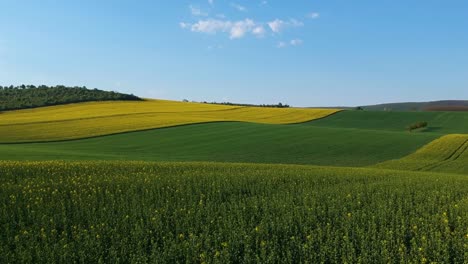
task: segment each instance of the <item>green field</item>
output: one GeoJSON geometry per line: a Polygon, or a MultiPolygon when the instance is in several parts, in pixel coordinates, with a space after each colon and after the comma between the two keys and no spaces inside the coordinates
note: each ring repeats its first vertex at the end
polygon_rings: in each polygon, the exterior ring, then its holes
{"type": "MultiPolygon", "coordinates": [[[[430,112],[392,112],[342,111],[322,119],[296,124],[265,124],[242,122],[219,122],[178,126],[57,142],[0,144],[0,263],[49,263],[53,262],[106,263],[468,263],[468,113],[430,112]],[[407,132],[406,126],[419,121],[429,122],[428,128],[407,132]]],[[[137,126],[136,121],[129,118],[125,122],[137,126]]],[[[287,114],[268,118],[289,118],[287,114]]],[[[33,136],[36,131],[22,131],[33,136]]],[[[183,118],[184,113],[173,113],[183,118]]],[[[2,131],[13,136],[12,131],[2,131]]]]}
{"type": "Polygon", "coordinates": [[[439,137],[451,133],[468,133],[468,113],[416,112],[389,112],[343,111],[323,119],[294,125],[275,125],[237,122],[223,122],[191,125],[120,134],[80,140],[46,143],[16,144],[0,144],[0,160],[121,160],[172,161],[203,161],[267,163],[302,164],[340,166],[367,166],[404,157],[439,137]],[[409,124],[421,120],[429,122],[429,128],[409,134],[405,127],[409,124]]]}
{"type": "Polygon", "coordinates": [[[421,121],[426,121],[430,125],[422,132],[429,133],[441,134],[464,133],[468,133],[468,112],[400,112],[366,111],[342,111],[324,119],[307,122],[311,126],[339,128],[351,128],[373,130],[398,131],[403,131],[411,124],[421,121]]]}
{"type": "Polygon", "coordinates": [[[341,166],[366,166],[392,159],[399,158],[410,154],[439,136],[431,133],[409,133],[405,131],[379,131],[352,129],[342,129],[302,125],[272,125],[248,123],[226,122],[185,126],[130,133],[72,141],[49,143],[21,144],[0,144],[0,159],[7,160],[53,160],[57,159],[76,160],[86,159],[113,160],[191,161],[245,162],[266,163],[304,164],[341,166]]]}
{"type": "Polygon", "coordinates": [[[468,259],[466,247],[468,242],[468,177],[459,175],[368,169],[278,165],[194,163],[90,162],[75,163],[45,162],[40,163],[20,162],[0,162],[2,174],[0,181],[0,225],[2,229],[0,244],[0,262],[50,263],[54,262],[161,263],[295,263],[303,262],[318,263],[466,263],[468,259]]]}

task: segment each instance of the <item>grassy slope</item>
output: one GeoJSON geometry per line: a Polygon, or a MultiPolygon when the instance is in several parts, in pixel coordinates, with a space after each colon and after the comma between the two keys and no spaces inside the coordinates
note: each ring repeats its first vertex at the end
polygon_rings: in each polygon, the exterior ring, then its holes
{"type": "Polygon", "coordinates": [[[420,121],[427,121],[429,125],[423,132],[428,132],[441,134],[460,133],[468,133],[468,113],[464,112],[390,112],[368,111],[343,111],[327,118],[306,123],[312,126],[343,128],[352,128],[376,130],[399,131],[403,131],[411,124],[420,121]]]}
{"type": "Polygon", "coordinates": [[[442,137],[432,142],[415,152],[401,159],[388,161],[377,165],[375,167],[380,168],[397,169],[408,170],[431,171],[454,172],[468,174],[468,135],[458,135],[454,134],[442,137]]]}
{"type": "Polygon", "coordinates": [[[82,138],[149,129],[186,124],[221,121],[237,121],[273,124],[283,124],[303,122],[321,118],[337,111],[332,109],[267,108],[228,106],[157,100],[149,100],[141,102],[102,102],[84,103],[7,112],[0,114],[0,142],[22,142],[51,141],[82,138]]]}
{"type": "Polygon", "coordinates": [[[431,133],[419,133],[376,131],[368,130],[325,128],[302,125],[273,125],[231,122],[221,123],[202,124],[145,131],[66,142],[28,144],[0,145],[0,159],[25,160],[37,160],[60,159],[74,160],[79,159],[110,159],[173,161],[204,161],[237,162],[280,163],[348,166],[365,166],[391,159],[400,158],[410,153],[439,136],[431,133]]]}
{"type": "Polygon", "coordinates": [[[2,232],[0,239],[0,263],[24,262],[52,263],[56,262],[155,263],[239,263],[246,262],[299,263],[309,261],[313,263],[430,263],[467,263],[466,244],[468,225],[468,177],[459,175],[395,171],[371,169],[239,164],[193,164],[112,162],[60,163],[56,162],[36,163],[0,162],[0,224],[2,232]]]}
{"type": "MultiPolygon", "coordinates": [[[[447,133],[468,133],[468,113],[414,112],[386,112],[344,111],[322,119],[296,125],[272,125],[234,122],[201,124],[122,134],[75,141],[53,143],[0,145],[0,159],[19,160],[78,159],[181,161],[208,161],[305,164],[347,166],[366,166],[390,160],[402,158],[440,136],[447,133]],[[429,128],[421,132],[411,133],[405,131],[406,125],[421,120],[429,121],[429,128]]],[[[186,104],[185,109],[180,107],[180,103],[166,101],[166,108],[173,113],[178,112],[177,116],[187,116],[184,110],[191,112],[203,108],[201,113],[216,112],[219,106],[186,104]]],[[[131,123],[136,123],[134,114],[142,110],[139,106],[123,110],[115,109],[116,105],[110,104],[115,108],[104,107],[108,112],[90,111],[81,114],[90,117],[89,122],[100,125],[92,116],[106,116],[117,111],[132,112],[131,123]]],[[[265,109],[231,108],[222,106],[225,112],[244,110],[243,117],[265,109]]],[[[32,122],[32,115],[24,115],[16,122],[32,122]]],[[[70,114],[62,113],[58,116],[47,116],[52,120],[58,120],[70,114]]],[[[69,106],[74,110],[82,105],[69,106]]],[[[38,133],[35,129],[26,133],[38,133]]],[[[288,117],[277,116],[278,120],[288,117]]],[[[43,129],[51,129],[47,124],[43,129]]],[[[149,111],[153,106],[146,105],[149,111]]],[[[270,113],[266,113],[269,118],[273,117],[270,113]]],[[[70,129],[76,131],[76,125],[70,129]]],[[[50,136],[44,132],[45,138],[50,136]]]]}

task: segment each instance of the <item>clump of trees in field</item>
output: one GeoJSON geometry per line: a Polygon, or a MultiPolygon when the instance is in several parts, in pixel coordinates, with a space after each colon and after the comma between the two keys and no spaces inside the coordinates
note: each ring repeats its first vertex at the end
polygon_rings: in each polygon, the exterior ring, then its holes
{"type": "Polygon", "coordinates": [[[105,91],[97,89],[89,89],[84,86],[82,87],[67,87],[62,85],[54,86],[50,86],[42,85],[38,86],[30,85],[23,85],[19,86],[0,86],[0,111],[20,109],[30,108],[63,104],[83,102],[94,101],[128,100],[143,100],[140,98],[131,94],[126,94],[109,91],[105,91]]]}
{"type": "Polygon", "coordinates": [[[422,121],[420,122],[419,122],[412,124],[406,128],[409,130],[407,131],[412,132],[414,130],[427,127],[428,126],[428,122],[422,121]]]}

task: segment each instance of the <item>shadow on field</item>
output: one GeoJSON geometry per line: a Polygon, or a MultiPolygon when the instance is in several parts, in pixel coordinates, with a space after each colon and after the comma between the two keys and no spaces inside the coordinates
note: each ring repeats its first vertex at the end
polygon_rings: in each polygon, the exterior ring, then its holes
{"type": "Polygon", "coordinates": [[[420,131],[423,132],[439,132],[444,128],[442,127],[428,127],[426,128],[420,131]]]}

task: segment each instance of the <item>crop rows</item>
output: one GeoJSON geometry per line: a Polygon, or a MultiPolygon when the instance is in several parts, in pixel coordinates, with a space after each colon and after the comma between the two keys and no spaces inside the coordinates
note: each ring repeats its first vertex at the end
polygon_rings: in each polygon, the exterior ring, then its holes
{"type": "Polygon", "coordinates": [[[408,156],[398,160],[393,160],[376,165],[376,167],[383,168],[397,169],[410,170],[431,171],[454,172],[468,174],[468,135],[460,134],[455,134],[442,137],[428,144],[414,153],[408,156]]]}
{"type": "Polygon", "coordinates": [[[360,263],[468,263],[468,177],[459,175],[382,170],[301,166],[197,163],[91,162],[0,162],[0,263],[19,262],[100,262],[123,263],[135,262],[198,263],[299,263],[360,263]]]}

